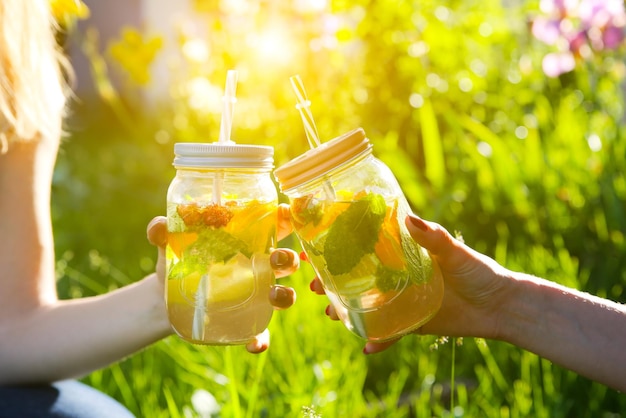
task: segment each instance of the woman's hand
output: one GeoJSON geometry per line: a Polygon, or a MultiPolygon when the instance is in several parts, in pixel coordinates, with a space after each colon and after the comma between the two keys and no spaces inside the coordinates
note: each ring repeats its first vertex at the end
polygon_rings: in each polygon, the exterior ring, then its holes
{"type": "MultiPolygon", "coordinates": [[[[439,264],[444,278],[444,298],[440,310],[431,320],[415,332],[421,334],[429,334],[449,336],[471,336],[489,338],[496,338],[498,334],[498,312],[506,302],[509,279],[506,270],[490,258],[473,250],[455,238],[439,224],[425,221],[415,215],[408,215],[405,222],[410,234],[416,242],[429,251],[433,260],[439,264]]],[[[381,343],[367,342],[363,351],[367,354],[383,351],[398,340],[381,343]]],[[[320,279],[316,278],[311,283],[311,290],[318,294],[325,294],[320,279]]],[[[330,304],[325,313],[333,320],[339,319],[330,304]]]]}
{"type": "MultiPolygon", "coordinates": [[[[152,219],[147,228],[148,241],[157,247],[158,253],[156,272],[160,282],[164,283],[166,274],[165,253],[165,248],[167,244],[167,219],[163,216],[159,216],[152,219]]],[[[296,253],[290,249],[281,248],[272,250],[270,257],[270,263],[276,278],[286,277],[296,271],[299,267],[299,259],[296,253]]],[[[278,310],[287,309],[295,303],[296,297],[294,289],[277,284],[272,287],[269,295],[271,304],[278,310]]],[[[283,204],[278,206],[277,239],[281,240],[290,234],[292,229],[289,217],[289,207],[283,204]]],[[[269,346],[269,332],[267,329],[246,345],[246,349],[252,353],[259,353],[265,351],[269,346]]]]}

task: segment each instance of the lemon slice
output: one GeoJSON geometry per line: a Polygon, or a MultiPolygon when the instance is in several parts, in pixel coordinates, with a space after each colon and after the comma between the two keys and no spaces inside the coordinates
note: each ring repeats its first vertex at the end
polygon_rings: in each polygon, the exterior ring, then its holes
{"type": "Polygon", "coordinates": [[[205,286],[205,293],[207,302],[211,304],[227,302],[244,302],[254,294],[255,290],[255,279],[250,260],[245,256],[238,254],[226,263],[217,263],[212,265],[207,273],[200,282],[199,287],[205,286]]]}

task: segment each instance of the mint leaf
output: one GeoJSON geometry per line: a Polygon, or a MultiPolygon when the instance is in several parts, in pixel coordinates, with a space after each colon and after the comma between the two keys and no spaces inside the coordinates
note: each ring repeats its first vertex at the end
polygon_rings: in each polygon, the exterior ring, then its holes
{"type": "Polygon", "coordinates": [[[378,238],[378,234],[386,213],[386,204],[384,198],[380,195],[371,193],[354,202],[342,213],[336,219],[329,229],[324,245],[324,254],[329,272],[334,275],[349,273],[359,262],[364,255],[374,252],[374,248],[378,238]]]}
{"type": "Polygon", "coordinates": [[[196,271],[202,275],[207,272],[207,265],[205,264],[201,265],[197,263],[179,262],[171,264],[168,270],[168,280],[177,279],[181,279],[191,274],[196,271]]]}
{"type": "Polygon", "coordinates": [[[251,255],[248,247],[245,242],[231,235],[220,228],[210,228],[206,227],[199,231],[198,239],[187,247],[185,249],[180,261],[171,265],[168,272],[168,279],[183,278],[194,272],[198,272],[202,275],[207,272],[211,264],[226,262],[238,253],[241,253],[250,259],[251,255]]]}
{"type": "Polygon", "coordinates": [[[433,271],[432,261],[429,256],[426,255],[424,250],[413,239],[408,233],[401,232],[401,239],[402,245],[406,258],[408,271],[410,280],[417,284],[422,284],[427,282],[432,277],[433,271]]]}
{"type": "Polygon", "coordinates": [[[405,270],[394,270],[385,266],[381,264],[378,268],[376,272],[376,287],[383,293],[393,290],[396,290],[399,286],[400,283],[406,281],[407,271],[405,270]]]}
{"type": "Polygon", "coordinates": [[[245,242],[231,235],[220,228],[207,228],[200,233],[196,242],[192,243],[193,247],[194,256],[207,263],[226,262],[239,252],[250,258],[251,255],[245,242]]]}

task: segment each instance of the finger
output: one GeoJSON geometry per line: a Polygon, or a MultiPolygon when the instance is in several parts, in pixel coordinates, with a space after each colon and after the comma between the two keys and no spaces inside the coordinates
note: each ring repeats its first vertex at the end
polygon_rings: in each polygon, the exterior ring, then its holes
{"type": "Polygon", "coordinates": [[[280,310],[289,308],[295,303],[296,299],[296,294],[295,289],[279,285],[276,285],[271,288],[269,297],[271,303],[275,308],[280,310]]]}
{"type": "Polygon", "coordinates": [[[378,343],[374,342],[367,342],[364,347],[363,352],[365,354],[370,355],[368,354],[373,354],[381,352],[385,350],[397,342],[400,339],[395,339],[390,341],[378,343]]]}
{"type": "Polygon", "coordinates": [[[167,243],[167,219],[163,216],[157,216],[151,220],[147,227],[147,237],[149,242],[153,245],[160,247],[165,247],[167,243]]]}
{"type": "Polygon", "coordinates": [[[300,261],[295,251],[288,249],[276,249],[271,253],[270,258],[270,263],[276,277],[279,278],[287,276],[295,272],[299,267],[299,263],[300,261]]]}
{"type": "Polygon", "coordinates": [[[426,249],[432,254],[438,256],[445,256],[455,249],[460,243],[444,228],[440,225],[436,223],[426,221],[414,214],[409,214],[404,221],[411,235],[416,241],[419,244],[426,249]]]}
{"type": "Polygon", "coordinates": [[[406,217],[405,223],[411,235],[415,240],[419,244],[427,250],[439,264],[441,268],[450,271],[469,268],[467,262],[475,262],[477,258],[482,260],[487,263],[496,262],[470,248],[461,241],[455,238],[443,227],[437,223],[424,221],[416,215],[411,214],[406,217]]]}
{"type": "Polygon", "coordinates": [[[279,204],[277,212],[278,217],[277,224],[277,236],[278,240],[281,240],[289,235],[293,231],[293,227],[290,219],[289,206],[286,204],[279,204]]]}
{"type": "Polygon", "coordinates": [[[311,291],[319,295],[324,295],[325,293],[323,286],[321,281],[316,277],[310,282],[310,286],[309,286],[311,291]]]}
{"type": "Polygon", "coordinates": [[[262,333],[254,337],[251,341],[246,344],[246,350],[251,353],[256,354],[261,353],[269,348],[270,341],[270,337],[269,330],[265,329],[262,333]]]}

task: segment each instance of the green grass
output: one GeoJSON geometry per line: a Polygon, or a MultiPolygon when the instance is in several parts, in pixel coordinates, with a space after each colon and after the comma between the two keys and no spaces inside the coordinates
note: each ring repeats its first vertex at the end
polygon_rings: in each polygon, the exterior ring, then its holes
{"type": "MultiPolygon", "coordinates": [[[[426,417],[475,416],[488,417],[559,417],[580,416],[578,401],[572,397],[581,383],[579,378],[532,354],[501,343],[470,339],[444,341],[433,337],[409,336],[385,352],[370,356],[361,353],[363,341],[323,315],[326,299],[307,290],[311,272],[305,267],[283,282],[295,287],[299,296],[297,303],[289,310],[276,312],[271,324],[272,342],[269,350],[259,355],[250,354],[241,346],[217,347],[192,345],[172,336],[113,366],[93,373],[83,380],[118,399],[140,417],[203,417],[212,396],[220,412],[213,416],[240,418],[261,417],[426,417]],[[450,392],[453,388],[455,392],[452,404],[450,392]]],[[[619,411],[601,401],[612,392],[599,385],[583,383],[598,401],[584,406],[591,416],[600,411],[619,411]]],[[[617,397],[617,406],[626,408],[626,400],[617,397]]]]}

